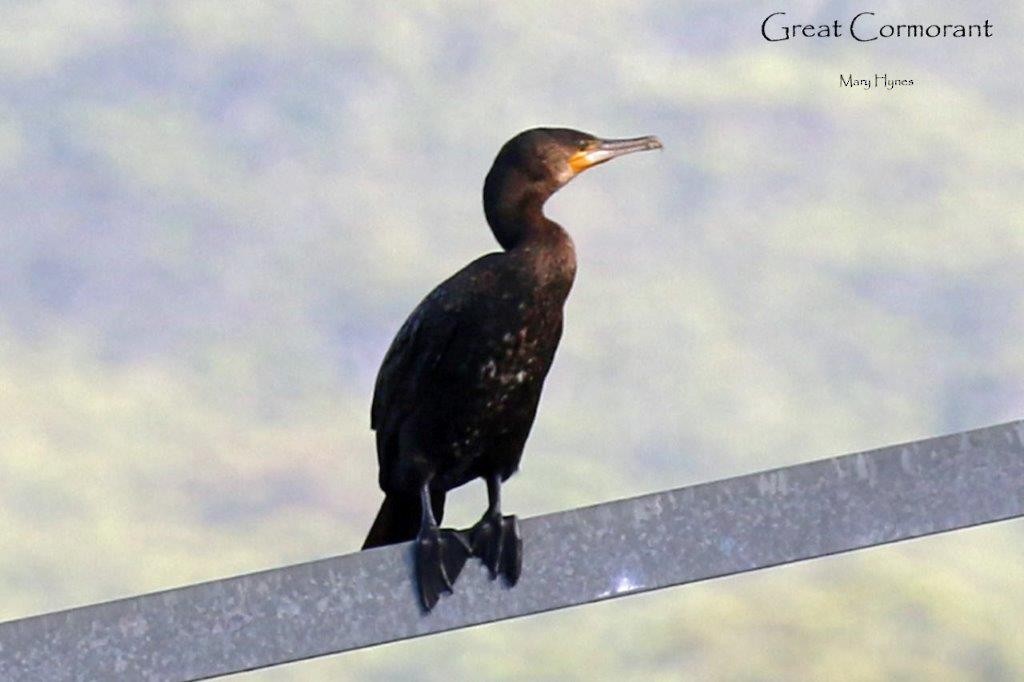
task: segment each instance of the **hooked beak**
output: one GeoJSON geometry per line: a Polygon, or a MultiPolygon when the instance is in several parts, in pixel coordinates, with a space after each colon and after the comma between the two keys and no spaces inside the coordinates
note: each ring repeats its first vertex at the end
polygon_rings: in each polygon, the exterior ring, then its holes
{"type": "Polygon", "coordinates": [[[569,158],[569,163],[574,173],[578,173],[588,168],[625,154],[663,148],[661,143],[654,135],[636,138],[604,140],[597,140],[587,149],[576,152],[569,158]]]}

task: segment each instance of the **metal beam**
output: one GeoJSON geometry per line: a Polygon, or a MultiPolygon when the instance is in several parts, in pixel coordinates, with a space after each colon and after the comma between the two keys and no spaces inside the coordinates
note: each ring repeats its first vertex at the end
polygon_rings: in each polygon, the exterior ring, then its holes
{"type": "Polygon", "coordinates": [[[1024,420],[1006,424],[533,518],[523,522],[525,566],[520,584],[511,590],[489,580],[476,562],[468,565],[457,585],[430,614],[421,614],[411,580],[411,545],[394,546],[13,621],[0,624],[0,679],[41,681],[141,679],[174,681],[207,678],[651,590],[1007,519],[1024,515],[1024,420]]]}

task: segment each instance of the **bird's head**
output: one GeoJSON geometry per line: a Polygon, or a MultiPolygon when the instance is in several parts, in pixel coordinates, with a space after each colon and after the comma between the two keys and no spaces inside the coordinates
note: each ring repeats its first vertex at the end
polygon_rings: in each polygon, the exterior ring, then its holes
{"type": "MultiPolygon", "coordinates": [[[[488,220],[497,235],[511,227],[508,222],[519,218],[518,213],[524,209],[524,202],[536,205],[537,211],[548,197],[586,169],[629,153],[663,148],[661,142],[653,136],[623,139],[602,139],[588,133],[566,128],[533,128],[520,133],[505,143],[499,152],[486,178],[484,188],[484,204],[488,220]]],[[[499,240],[506,246],[505,242],[499,234],[499,240]]]]}
{"type": "Polygon", "coordinates": [[[612,159],[633,152],[660,149],[662,145],[658,139],[652,136],[624,139],[602,139],[588,133],[566,128],[533,128],[520,133],[507,142],[502,148],[494,162],[491,172],[517,170],[532,181],[551,186],[553,191],[562,186],[584,170],[612,159]]]}

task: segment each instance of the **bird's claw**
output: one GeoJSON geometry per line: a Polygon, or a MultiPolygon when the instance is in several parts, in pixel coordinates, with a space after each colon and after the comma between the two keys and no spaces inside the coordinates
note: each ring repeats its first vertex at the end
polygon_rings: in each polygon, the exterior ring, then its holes
{"type": "Polygon", "coordinates": [[[442,592],[452,592],[453,586],[470,554],[470,546],[461,531],[435,528],[422,531],[416,540],[416,569],[421,602],[426,611],[430,611],[437,602],[442,592]]]}
{"type": "Polygon", "coordinates": [[[477,557],[488,567],[492,579],[496,578],[500,559],[501,549],[500,535],[502,518],[499,514],[487,512],[470,530],[470,540],[473,556],[477,557]]]}
{"type": "Polygon", "coordinates": [[[483,518],[468,531],[432,528],[421,531],[416,543],[416,569],[421,602],[425,610],[429,611],[435,606],[443,592],[450,593],[469,556],[476,556],[488,567],[492,580],[500,574],[509,586],[514,586],[520,577],[522,562],[522,542],[517,517],[497,514],[486,514],[483,518]]]}
{"type": "Polygon", "coordinates": [[[514,586],[518,581],[521,574],[522,564],[522,539],[517,518],[514,514],[502,518],[502,562],[501,571],[508,586],[514,586]]]}
{"type": "Polygon", "coordinates": [[[521,573],[522,557],[522,543],[517,519],[514,515],[503,517],[496,513],[487,513],[470,531],[470,541],[473,555],[479,558],[489,570],[491,579],[496,579],[500,573],[509,586],[514,586],[518,580],[521,573]]]}

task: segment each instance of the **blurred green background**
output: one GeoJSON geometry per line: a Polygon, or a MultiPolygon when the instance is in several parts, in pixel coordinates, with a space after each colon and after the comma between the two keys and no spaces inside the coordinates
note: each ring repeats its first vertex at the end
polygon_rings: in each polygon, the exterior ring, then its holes
{"type": "MultiPolygon", "coordinates": [[[[819,2],[379,3],[37,1],[0,3],[0,620],[357,550],[380,500],[367,408],[378,363],[402,319],[435,283],[494,245],[479,207],[482,179],[501,143],[523,127],[561,123],[607,136],[658,134],[666,148],[592,171],[553,198],[547,211],[575,237],[581,264],[562,345],[519,476],[506,488],[506,508],[525,516],[1024,417],[1023,296],[1024,9],[1017,3],[819,2]],[[844,20],[866,8],[891,21],[994,21],[996,38],[978,41],[763,41],[759,22],[781,8],[799,23],[844,20]],[[916,85],[889,93],[840,88],[839,73],[914,78],[916,85]]],[[[461,679],[967,679],[1006,680],[1024,678],[1024,526],[1010,523],[249,674],[250,680],[461,679]]],[[[451,522],[471,523],[485,502],[477,484],[452,497],[451,522]]]]}

